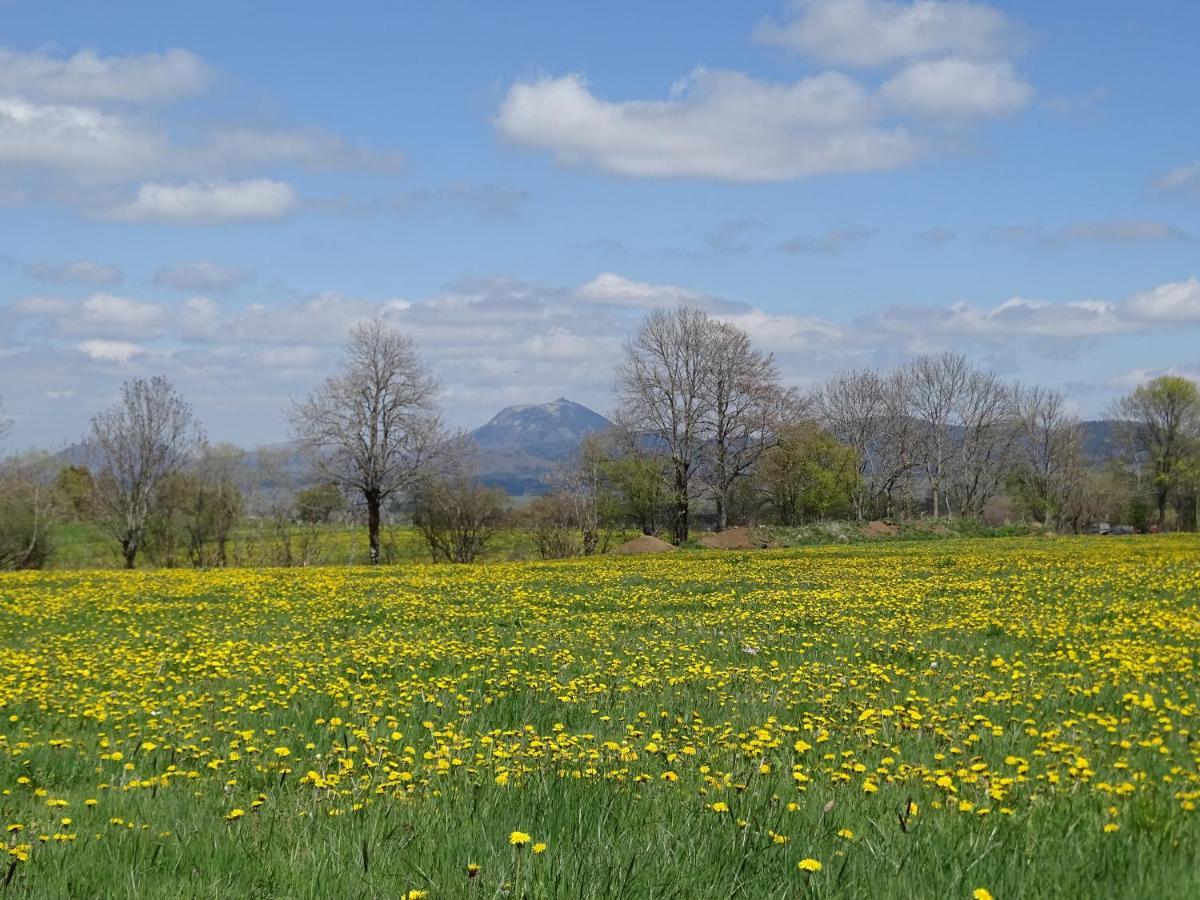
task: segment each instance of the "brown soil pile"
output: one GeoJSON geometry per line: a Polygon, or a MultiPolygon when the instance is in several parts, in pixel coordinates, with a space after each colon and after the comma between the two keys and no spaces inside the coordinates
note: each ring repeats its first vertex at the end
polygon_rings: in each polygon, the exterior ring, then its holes
{"type": "Polygon", "coordinates": [[[875,520],[868,523],[863,529],[863,534],[868,537],[875,538],[888,536],[897,534],[899,530],[897,526],[889,524],[880,520],[875,520]]]}
{"type": "Polygon", "coordinates": [[[709,549],[736,550],[746,550],[755,548],[760,545],[753,539],[750,529],[746,527],[736,527],[700,538],[697,542],[699,546],[709,549]]]}
{"type": "Polygon", "coordinates": [[[626,555],[672,551],[676,549],[673,545],[650,535],[643,535],[609,550],[610,554],[626,555]]]}

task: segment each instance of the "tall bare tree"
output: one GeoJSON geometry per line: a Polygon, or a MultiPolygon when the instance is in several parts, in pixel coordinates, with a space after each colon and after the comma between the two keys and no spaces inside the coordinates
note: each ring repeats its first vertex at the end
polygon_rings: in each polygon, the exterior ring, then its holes
{"type": "Polygon", "coordinates": [[[710,321],[706,328],[709,344],[709,370],[701,384],[708,416],[703,425],[704,446],[702,476],[709,486],[715,507],[718,531],[727,528],[730,497],[738,480],[747,476],[765,452],[774,445],[780,422],[798,418],[798,401],[793,392],[782,389],[773,355],[756,350],[745,331],[730,322],[710,321]]]}
{"type": "Polygon", "coordinates": [[[126,569],[134,567],[157,492],[165,480],[181,471],[202,443],[203,435],[190,406],[162,375],[149,379],[135,378],[124,382],[118,403],[92,417],[88,443],[94,457],[95,503],[100,520],[119,542],[126,569]]]}
{"type": "Polygon", "coordinates": [[[962,385],[954,411],[952,442],[956,450],[950,469],[952,492],[960,515],[980,517],[990,499],[1000,491],[1010,466],[1013,446],[1018,434],[1013,388],[990,373],[970,368],[962,385]]]}
{"type": "Polygon", "coordinates": [[[1164,523],[1168,501],[1177,485],[1181,467],[1200,441],[1200,387],[1185,377],[1168,375],[1159,377],[1139,387],[1116,403],[1115,416],[1126,423],[1127,437],[1134,450],[1147,456],[1152,469],[1152,486],[1159,526],[1164,523]]]}
{"type": "Polygon", "coordinates": [[[0,439],[3,439],[8,433],[11,430],[12,424],[11,420],[6,417],[4,413],[4,405],[3,398],[0,396],[0,439]]]}
{"type": "Polygon", "coordinates": [[[1016,388],[1014,402],[1018,433],[1015,448],[1014,480],[1018,496],[1029,511],[1047,527],[1061,527],[1066,524],[1068,506],[1079,490],[1086,471],[1082,456],[1082,432],[1078,421],[1069,411],[1066,398],[1062,392],[1035,386],[1016,388]]]}
{"type": "Polygon", "coordinates": [[[435,403],[437,384],[411,339],[379,320],[371,320],[352,328],[340,370],[304,401],[294,404],[289,413],[293,432],[310,454],[321,478],[337,484],[345,491],[361,495],[366,507],[371,564],[380,562],[379,530],[383,505],[391,496],[414,486],[418,471],[436,443],[441,421],[435,403]]]}
{"type": "Polygon", "coordinates": [[[952,429],[956,413],[971,370],[964,356],[956,354],[943,354],[936,356],[922,356],[912,361],[905,373],[911,412],[921,426],[920,463],[927,481],[934,519],[940,515],[944,503],[949,471],[956,450],[952,429]]]}
{"type": "Polygon", "coordinates": [[[908,394],[903,373],[880,374],[870,370],[860,370],[836,375],[828,380],[815,395],[816,412],[823,423],[838,440],[856,451],[860,477],[853,493],[854,512],[859,521],[877,510],[892,515],[897,492],[906,484],[916,463],[916,430],[908,409],[908,394]]]}
{"type": "Polygon", "coordinates": [[[714,343],[711,339],[711,319],[705,312],[688,306],[669,310],[657,310],[648,315],[633,338],[626,344],[624,358],[617,371],[615,393],[623,421],[631,430],[660,447],[669,460],[671,476],[673,539],[678,544],[687,540],[697,471],[703,460],[706,438],[706,424],[713,408],[710,381],[714,364],[714,343]]]}

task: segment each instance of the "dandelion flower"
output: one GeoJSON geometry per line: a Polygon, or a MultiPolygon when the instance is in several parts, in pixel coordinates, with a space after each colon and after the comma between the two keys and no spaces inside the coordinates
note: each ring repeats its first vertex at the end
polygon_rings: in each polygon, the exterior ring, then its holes
{"type": "Polygon", "coordinates": [[[533,844],[532,851],[535,854],[539,854],[544,852],[547,848],[547,844],[544,842],[538,842],[533,844]]]}
{"type": "Polygon", "coordinates": [[[530,843],[531,839],[530,835],[521,831],[512,831],[509,837],[509,843],[513,846],[522,847],[530,843]]]}
{"type": "Polygon", "coordinates": [[[972,896],[973,900],[993,900],[993,895],[985,888],[980,887],[973,890],[972,896]]]}
{"type": "Polygon", "coordinates": [[[821,871],[823,867],[821,862],[812,858],[805,858],[798,863],[798,868],[803,871],[810,873],[816,873],[821,871]]]}

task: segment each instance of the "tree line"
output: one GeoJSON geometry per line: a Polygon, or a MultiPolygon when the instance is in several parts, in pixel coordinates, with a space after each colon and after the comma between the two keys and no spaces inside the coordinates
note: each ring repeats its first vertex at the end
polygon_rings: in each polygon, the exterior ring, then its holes
{"type": "MultiPolygon", "coordinates": [[[[246,487],[247,454],[233,446],[209,444],[193,410],[164,376],[126,381],[115,404],[92,417],[79,463],[55,467],[50,456],[24,453],[0,465],[0,568],[43,566],[51,553],[52,524],[65,518],[90,522],[108,534],[129,569],[147,549],[161,565],[226,566],[234,530],[250,520],[272,535],[275,564],[310,563],[321,525],[340,515],[365,523],[371,564],[385,560],[380,526],[388,515],[411,519],[434,561],[471,562],[506,524],[528,530],[543,557],[604,552],[614,535],[631,529],[685,543],[697,524],[720,531],[734,524],[769,523],[787,527],[827,518],[981,517],[998,501],[1012,514],[1050,529],[1078,532],[1103,519],[1144,528],[1196,528],[1200,513],[1200,388],[1181,376],[1161,376],[1123,396],[1110,411],[1118,453],[1102,465],[1085,456],[1083,427],[1062,392],[1004,380],[956,354],[925,355],[891,371],[864,369],[836,374],[806,394],[783,384],[776,361],[737,326],[690,306],[650,312],[627,342],[613,380],[614,426],[585,440],[576,457],[552,474],[548,493],[514,514],[503,492],[479,482],[479,452],[465,434],[448,428],[437,402],[438,381],[410,338],[376,319],[352,328],[339,370],[287,411],[302,471],[280,450],[254,453],[255,490],[246,487]]],[[[0,439],[12,427],[0,408],[0,439]]]]}

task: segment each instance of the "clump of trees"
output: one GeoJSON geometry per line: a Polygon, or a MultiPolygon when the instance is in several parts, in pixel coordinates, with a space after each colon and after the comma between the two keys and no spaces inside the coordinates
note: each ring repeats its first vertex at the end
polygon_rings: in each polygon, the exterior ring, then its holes
{"type": "Polygon", "coordinates": [[[794,393],[782,387],[774,358],[755,349],[745,331],[691,306],[651,312],[627,344],[617,374],[614,392],[618,407],[617,427],[626,434],[624,442],[628,456],[657,455],[668,482],[670,530],[676,544],[688,540],[693,502],[702,494],[712,501],[718,529],[728,525],[730,504],[741,479],[749,477],[763,453],[775,443],[779,423],[793,413],[797,402],[794,393]]]}

